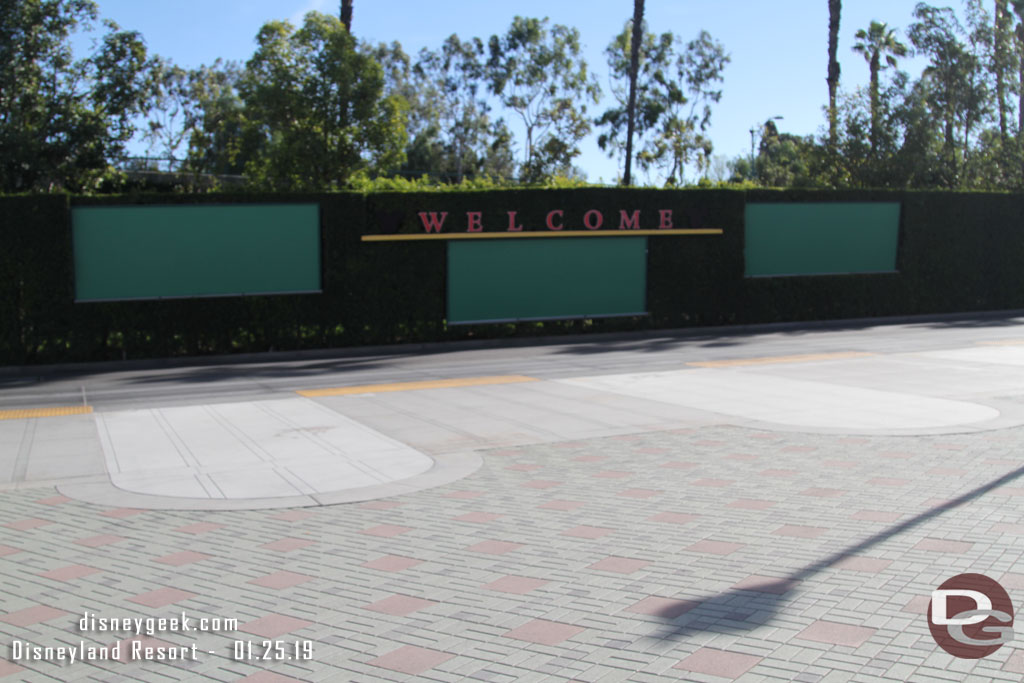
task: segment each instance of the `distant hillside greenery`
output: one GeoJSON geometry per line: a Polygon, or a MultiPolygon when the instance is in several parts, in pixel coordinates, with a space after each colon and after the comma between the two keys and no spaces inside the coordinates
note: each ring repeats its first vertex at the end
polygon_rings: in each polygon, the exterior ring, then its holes
{"type": "MultiPolygon", "coordinates": [[[[76,58],[69,47],[74,33],[101,21],[94,0],[10,0],[0,5],[0,193],[64,191],[89,194],[144,189],[191,192],[226,187],[263,191],[397,190],[586,185],[586,172],[577,166],[581,140],[596,132],[599,146],[622,165],[627,147],[632,46],[639,35],[631,165],[666,184],[752,187],[1024,190],[1024,0],[966,0],[958,10],[919,3],[909,26],[900,29],[877,20],[857,31],[852,53],[835,54],[841,2],[828,0],[830,25],[822,34],[822,76],[828,75],[829,105],[824,110],[821,136],[796,136],[780,131],[772,119],[753,130],[757,152],[730,160],[714,155],[709,132],[714,107],[724,93],[729,56],[725,47],[704,30],[688,41],[671,31],[634,33],[630,19],[618,35],[606,37],[613,107],[595,112],[602,90],[582,56],[578,30],[537,18],[518,17],[503,31],[485,38],[451,36],[414,56],[406,54],[399,43],[369,44],[350,29],[352,2],[344,2],[339,17],[310,11],[300,27],[280,20],[266,23],[257,34],[255,51],[245,64],[219,61],[190,71],[147,51],[142,35],[108,22],[90,54],[76,58]],[[871,73],[868,88],[843,91],[839,63],[864,59],[871,73]],[[927,58],[928,66],[917,79],[900,70],[900,61],[911,54],[927,58]],[[127,151],[143,140],[151,156],[132,159],[127,151]]],[[[633,3],[622,0],[623,19],[633,15],[633,3]]]]}

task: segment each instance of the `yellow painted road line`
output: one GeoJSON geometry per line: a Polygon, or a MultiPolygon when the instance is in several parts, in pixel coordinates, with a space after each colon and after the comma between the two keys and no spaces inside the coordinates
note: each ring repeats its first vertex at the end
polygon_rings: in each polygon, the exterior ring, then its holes
{"type": "Polygon", "coordinates": [[[1024,345],[1024,339],[1007,339],[1005,340],[982,341],[976,342],[977,345],[994,346],[1024,345]]]}
{"type": "Polygon", "coordinates": [[[341,387],[309,390],[299,390],[295,392],[306,397],[317,397],[405,391],[444,388],[452,388],[540,381],[535,378],[518,375],[507,375],[503,376],[494,376],[422,381],[341,387]]]}
{"type": "Polygon", "coordinates": [[[866,352],[837,352],[835,353],[809,354],[769,357],[723,360],[715,361],[691,362],[686,364],[690,366],[710,368],[730,367],[787,363],[793,363],[830,360],[838,360],[873,356],[878,354],[866,352]]]}
{"type": "Polygon", "coordinates": [[[69,406],[64,407],[0,410],[0,420],[50,417],[92,413],[94,409],[90,406],[69,406]]]}
{"type": "Polygon", "coordinates": [[[629,229],[627,230],[597,230],[593,231],[583,230],[546,231],[455,233],[424,233],[369,235],[361,235],[361,241],[367,242],[470,239],[492,239],[554,237],[606,237],[694,235],[723,235],[723,229],[629,229]]]}

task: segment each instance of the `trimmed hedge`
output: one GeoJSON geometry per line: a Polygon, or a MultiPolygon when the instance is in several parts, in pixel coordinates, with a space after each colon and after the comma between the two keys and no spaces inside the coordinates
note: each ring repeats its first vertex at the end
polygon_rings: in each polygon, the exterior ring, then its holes
{"type": "Polygon", "coordinates": [[[17,196],[0,198],[0,364],[23,364],[248,352],[488,337],[811,320],[1024,308],[1024,238],[1019,221],[1024,213],[1024,196],[1006,194],[872,191],[813,191],[653,190],[581,188],[573,189],[302,195],[256,195],[241,193],[115,197],[17,196]],[[90,303],[74,304],[70,211],[74,206],[161,203],[277,203],[317,201],[321,208],[323,294],[90,303]],[[547,211],[561,209],[566,230],[583,229],[582,216],[592,208],[601,211],[608,228],[616,229],[620,210],[641,210],[641,228],[654,228],[658,209],[674,208],[675,227],[721,227],[723,235],[648,237],[647,317],[448,327],[445,321],[446,245],[444,241],[361,242],[361,235],[400,232],[423,233],[418,213],[448,211],[446,230],[466,231],[467,212],[481,211],[483,231],[505,231],[511,210],[525,231],[546,231],[547,211]],[[747,202],[902,201],[898,273],[744,278],[744,209],[747,202]]]}

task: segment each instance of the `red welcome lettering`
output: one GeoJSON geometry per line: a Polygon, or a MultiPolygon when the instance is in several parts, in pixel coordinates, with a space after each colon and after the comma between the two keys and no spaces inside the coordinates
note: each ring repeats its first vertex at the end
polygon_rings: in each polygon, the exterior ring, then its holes
{"type": "Polygon", "coordinates": [[[603,214],[599,211],[595,209],[586,212],[583,219],[584,224],[587,229],[594,230],[600,228],[603,223],[603,214]],[[596,215],[596,223],[592,224],[591,217],[596,215]]]}
{"type": "Polygon", "coordinates": [[[516,224],[515,218],[517,213],[516,211],[507,211],[508,215],[509,221],[508,231],[522,231],[524,227],[520,224],[516,224]]]}
{"type": "Polygon", "coordinates": [[[619,229],[639,229],[640,210],[635,210],[630,217],[625,210],[620,210],[620,224],[619,229]]]}
{"type": "Polygon", "coordinates": [[[564,224],[554,225],[553,218],[556,214],[561,218],[563,215],[563,210],[553,210],[547,214],[546,222],[547,226],[550,230],[562,230],[564,224]]]}
{"type": "Polygon", "coordinates": [[[469,211],[467,214],[467,232],[482,232],[482,212],[476,211],[469,211]]]}
{"type": "Polygon", "coordinates": [[[663,210],[659,210],[660,220],[659,229],[669,229],[673,228],[672,214],[672,210],[661,209],[663,210]]]}
{"type": "Polygon", "coordinates": [[[435,232],[440,233],[448,212],[441,212],[439,220],[437,212],[419,212],[418,215],[420,218],[427,233],[435,232]]]}

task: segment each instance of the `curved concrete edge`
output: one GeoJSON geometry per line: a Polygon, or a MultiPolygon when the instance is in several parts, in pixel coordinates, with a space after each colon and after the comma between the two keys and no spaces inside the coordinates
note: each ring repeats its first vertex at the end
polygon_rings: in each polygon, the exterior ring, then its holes
{"type": "Polygon", "coordinates": [[[483,458],[473,451],[430,455],[435,465],[424,473],[390,483],[312,495],[241,499],[208,499],[147,495],[124,490],[115,486],[109,479],[59,483],[56,487],[61,494],[79,501],[101,506],[151,510],[254,510],[321,506],[360,502],[411,493],[447,484],[471,475],[483,465],[483,458]]]}
{"type": "Polygon", "coordinates": [[[1012,402],[987,399],[980,399],[971,397],[970,402],[989,407],[999,412],[999,416],[988,420],[931,427],[895,428],[860,428],[849,427],[839,428],[817,427],[806,425],[793,425],[749,419],[741,419],[735,418],[727,421],[732,425],[745,427],[761,431],[847,436],[918,436],[968,434],[1006,429],[1024,425],[1024,405],[1012,402]]]}

